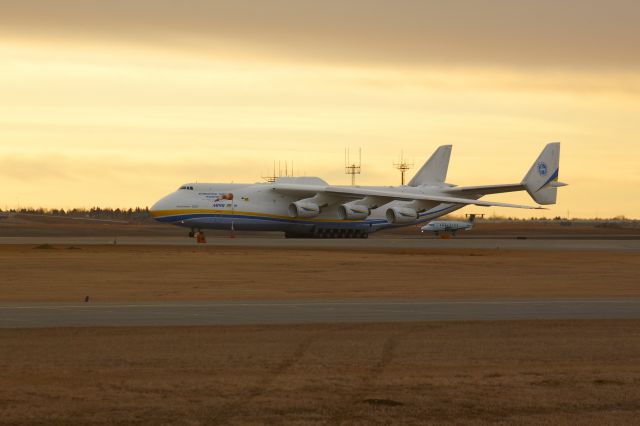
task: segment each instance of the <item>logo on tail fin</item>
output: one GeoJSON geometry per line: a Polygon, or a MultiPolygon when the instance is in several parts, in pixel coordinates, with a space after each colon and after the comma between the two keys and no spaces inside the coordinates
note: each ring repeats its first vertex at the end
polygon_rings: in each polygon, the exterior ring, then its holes
{"type": "Polygon", "coordinates": [[[550,182],[557,180],[558,176],[559,168],[560,142],[554,142],[546,145],[525,176],[522,182],[527,191],[537,203],[545,205],[556,203],[557,187],[549,185],[550,182]]]}
{"type": "Polygon", "coordinates": [[[547,167],[546,163],[542,162],[539,162],[537,166],[538,174],[539,172],[540,176],[545,176],[547,173],[547,167]]]}

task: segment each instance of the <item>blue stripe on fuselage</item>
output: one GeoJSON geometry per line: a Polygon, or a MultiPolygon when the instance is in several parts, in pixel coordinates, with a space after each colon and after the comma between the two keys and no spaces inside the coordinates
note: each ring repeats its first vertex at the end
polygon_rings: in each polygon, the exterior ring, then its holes
{"type": "MultiPolygon", "coordinates": [[[[156,221],[170,223],[201,218],[215,218],[238,219],[258,220],[283,223],[304,224],[341,226],[358,225],[381,224],[388,224],[387,219],[372,219],[361,221],[339,221],[335,222],[329,221],[316,221],[271,217],[247,215],[218,213],[194,213],[190,214],[175,215],[155,218],[156,221]]],[[[424,217],[433,215],[443,211],[457,207],[457,205],[442,208],[434,211],[430,211],[419,214],[419,220],[424,217]]]]}

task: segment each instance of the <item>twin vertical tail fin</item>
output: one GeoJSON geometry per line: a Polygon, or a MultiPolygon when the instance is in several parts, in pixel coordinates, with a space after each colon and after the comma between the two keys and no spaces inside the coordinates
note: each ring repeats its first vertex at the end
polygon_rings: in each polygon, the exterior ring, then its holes
{"type": "Polygon", "coordinates": [[[438,148],[410,181],[408,185],[413,187],[423,185],[436,185],[444,183],[446,178],[452,147],[452,145],[443,145],[438,148]]]}
{"type": "Polygon", "coordinates": [[[538,203],[544,205],[555,204],[557,196],[557,187],[567,185],[558,181],[560,146],[559,142],[547,144],[528,172],[523,179],[522,184],[533,199],[538,203]]]}
{"type": "MultiPolygon", "coordinates": [[[[475,194],[484,194],[516,191],[525,189],[536,202],[542,205],[556,204],[557,188],[567,184],[558,181],[559,170],[560,142],[555,142],[547,144],[520,184],[512,185],[496,185],[485,187],[474,187],[460,188],[464,190],[473,189],[475,194]]],[[[438,148],[410,181],[408,185],[413,187],[423,185],[440,185],[444,183],[446,178],[452,147],[451,145],[443,145],[438,148]]]]}

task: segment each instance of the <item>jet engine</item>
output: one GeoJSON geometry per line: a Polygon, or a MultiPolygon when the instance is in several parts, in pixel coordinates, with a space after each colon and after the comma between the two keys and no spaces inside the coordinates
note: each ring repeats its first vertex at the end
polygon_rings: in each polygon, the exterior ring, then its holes
{"type": "Polygon", "coordinates": [[[399,224],[410,223],[414,221],[418,218],[418,214],[416,210],[409,208],[395,206],[397,207],[390,207],[386,212],[386,218],[389,223],[395,224],[399,224]]]}
{"type": "Polygon", "coordinates": [[[289,204],[288,208],[288,212],[290,217],[297,217],[308,218],[318,216],[320,213],[320,207],[316,204],[311,202],[301,201],[296,201],[289,204]]]}
{"type": "Polygon", "coordinates": [[[338,207],[338,216],[341,220],[354,219],[363,219],[367,218],[370,214],[370,210],[367,206],[352,204],[344,204],[338,207]]]}

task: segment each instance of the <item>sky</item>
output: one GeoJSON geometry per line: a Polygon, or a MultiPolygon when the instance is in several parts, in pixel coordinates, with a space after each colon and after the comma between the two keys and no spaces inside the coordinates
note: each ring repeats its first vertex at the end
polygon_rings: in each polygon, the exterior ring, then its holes
{"type": "MultiPolygon", "coordinates": [[[[560,190],[557,204],[542,214],[549,216],[640,218],[640,24],[640,1],[491,1],[255,0],[251,1],[85,0],[0,0],[0,208],[39,207],[51,208],[149,206],[184,182],[258,182],[272,172],[274,162],[293,164],[294,174],[319,176],[333,184],[348,184],[351,180],[344,173],[344,149],[349,148],[352,156],[362,148],[362,172],[356,183],[364,185],[400,184],[399,172],[392,167],[402,154],[415,167],[407,173],[409,178],[440,144],[454,145],[447,181],[461,185],[518,183],[547,142],[561,141],[560,180],[571,185],[560,190]]],[[[490,195],[490,200],[533,204],[526,193],[490,195]]],[[[532,212],[495,208],[484,213],[528,217],[532,212]]]]}

